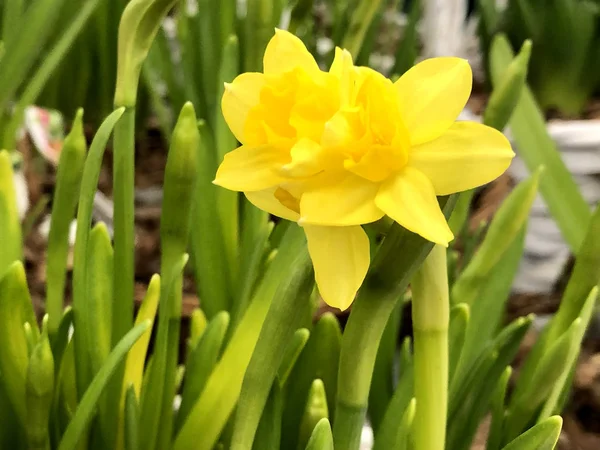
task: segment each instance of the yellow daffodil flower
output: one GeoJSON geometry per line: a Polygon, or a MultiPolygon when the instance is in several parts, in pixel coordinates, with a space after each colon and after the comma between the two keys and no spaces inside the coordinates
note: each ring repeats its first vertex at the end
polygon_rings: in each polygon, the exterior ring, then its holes
{"type": "Polygon", "coordinates": [[[498,131],[477,123],[456,121],[471,93],[472,75],[468,63],[462,59],[449,57],[428,59],[411,68],[395,83],[369,68],[354,66],[349,52],[338,49],[329,72],[322,71],[300,40],[288,32],[277,30],[264,52],[264,73],[244,73],[227,85],[222,100],[222,111],[231,130],[242,145],[226,155],[217,172],[215,184],[243,193],[254,205],[277,216],[297,222],[304,228],[320,294],[328,304],[343,310],[350,305],[366,274],[370,260],[368,239],[361,225],[373,222],[387,215],[404,227],[435,243],[446,246],[454,238],[435,197],[470,189],[492,181],[506,170],[514,154],[507,139],[498,131]]]}

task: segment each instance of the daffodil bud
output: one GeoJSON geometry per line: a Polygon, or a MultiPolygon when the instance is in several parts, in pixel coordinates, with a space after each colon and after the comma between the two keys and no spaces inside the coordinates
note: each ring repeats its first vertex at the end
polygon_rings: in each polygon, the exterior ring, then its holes
{"type": "Polygon", "coordinates": [[[164,18],[177,0],[132,0],[126,6],[119,25],[118,49],[117,77],[114,104],[118,106],[133,107],[136,101],[139,78],[142,65],[146,58],[155,36],[164,18]]]}
{"type": "Polygon", "coordinates": [[[56,333],[62,317],[67,258],[69,247],[69,239],[70,225],[73,219],[78,199],[82,174],[86,156],[87,146],[83,129],[83,109],[79,109],[74,119],[70,133],[66,137],[61,151],[57,174],[56,188],[53,199],[50,231],[48,240],[47,283],[47,291],[46,310],[48,314],[48,322],[49,332],[52,337],[56,333]]]}
{"type": "MultiPolygon", "coordinates": [[[[175,262],[186,252],[190,233],[192,207],[198,168],[197,161],[197,155],[200,138],[194,108],[189,101],[183,106],[173,133],[165,171],[163,209],[161,217],[161,232],[162,254],[161,266],[164,278],[175,262]]],[[[163,289],[168,289],[165,282],[163,289]]],[[[177,311],[172,312],[178,317],[177,311]]]]}
{"type": "Polygon", "coordinates": [[[47,323],[48,315],[44,319],[42,334],[32,352],[29,362],[26,379],[26,406],[27,412],[26,427],[29,449],[36,450],[49,450],[50,446],[48,426],[54,388],[54,361],[48,337],[47,323]]]}
{"type": "MultiPolygon", "coordinates": [[[[483,119],[483,123],[498,130],[502,131],[507,124],[521,96],[521,93],[526,82],[527,72],[527,68],[531,53],[531,41],[526,40],[523,45],[519,53],[508,66],[501,79],[497,82],[484,112],[483,119]]],[[[494,40],[491,47],[491,52],[498,51],[497,46],[497,40],[494,40]]]]}
{"type": "Polygon", "coordinates": [[[309,441],[315,427],[320,420],[329,418],[329,413],[325,391],[325,387],[321,379],[315,379],[312,384],[310,389],[300,427],[300,431],[298,448],[302,449],[305,445],[309,441]]]}

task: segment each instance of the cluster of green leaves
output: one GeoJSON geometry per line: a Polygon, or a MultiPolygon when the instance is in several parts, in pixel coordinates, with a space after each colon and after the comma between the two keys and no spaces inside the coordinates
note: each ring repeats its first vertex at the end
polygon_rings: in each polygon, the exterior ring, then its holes
{"type": "Polygon", "coordinates": [[[600,85],[600,5],[595,0],[553,0],[549,2],[541,0],[509,0],[505,10],[501,12],[497,10],[496,2],[489,0],[479,0],[481,20],[481,37],[485,52],[489,51],[489,44],[493,35],[498,32],[505,33],[515,49],[520,47],[527,38],[534,43],[528,80],[537,101],[544,111],[554,109],[567,116],[576,117],[580,115],[592,96],[597,93],[600,85]]]}
{"type": "MultiPolygon", "coordinates": [[[[102,0],[87,0],[83,2],[72,0],[5,0],[0,2],[2,50],[0,54],[0,127],[2,147],[12,150],[15,146],[17,130],[22,122],[25,108],[37,101],[71,46],[85,29],[102,0]]],[[[72,87],[83,85],[79,82],[72,84],[63,84],[59,93],[64,97],[71,97],[64,92],[72,93],[72,87]]],[[[83,74],[72,67],[69,76],[75,79],[83,74]]]]}
{"type": "MultiPolygon", "coordinates": [[[[59,163],[48,251],[47,313],[40,330],[34,316],[23,267],[21,230],[16,211],[10,156],[0,151],[0,381],[0,448],[80,449],[267,449],[356,450],[367,414],[374,428],[376,449],[410,449],[415,412],[413,356],[409,339],[398,350],[397,339],[405,289],[434,244],[393,223],[374,244],[372,267],[357,297],[344,334],[334,316],[326,313],[314,323],[314,281],[303,232],[295,225],[282,221],[276,224],[237,194],[219,190],[211,183],[219,160],[237,145],[218,112],[219,85],[243,70],[257,70],[274,22],[275,3],[248,1],[248,15],[238,24],[233,1],[199,3],[203,11],[177,19],[179,36],[213,27],[223,39],[208,39],[212,48],[199,48],[190,37],[188,51],[219,53],[219,61],[199,84],[181,82],[186,89],[172,106],[181,111],[173,127],[165,120],[170,138],[161,222],[161,273],[153,278],[134,321],[133,309],[133,181],[135,118],[140,78],[152,77],[152,60],[168,42],[160,27],[176,1],[172,0],[131,0],[123,14],[119,33],[115,109],[100,126],[88,151],[83,134],[83,112],[78,111],[59,163]],[[103,154],[112,133],[114,150],[115,246],[102,223],[91,226],[92,205],[103,154]],[[189,250],[202,308],[194,312],[185,352],[179,353],[183,277],[189,250]],[[63,311],[69,221],[76,211],[78,224],[74,257],[73,306],[63,311]],[[157,331],[150,351],[152,329],[157,331]]],[[[586,212],[586,220],[574,227],[568,193],[551,198],[559,187],[549,185],[565,168],[553,159],[553,148],[530,149],[532,167],[547,166],[513,190],[488,228],[482,242],[464,231],[469,194],[462,194],[454,213],[455,197],[440,199],[444,212],[469,248],[459,260],[456,249],[449,249],[451,292],[447,450],[468,449],[480,423],[488,413],[493,418],[487,449],[553,449],[560,431],[559,413],[565,401],[583,334],[591,315],[600,277],[600,213],[586,212]],[[511,396],[507,395],[512,361],[533,318],[521,318],[503,327],[503,311],[522,251],[527,216],[539,185],[577,250],[577,262],[559,311],[528,358],[511,396]]],[[[528,91],[523,91],[528,45],[515,60],[500,39],[494,47],[497,87],[485,115],[487,123],[501,130],[513,113],[534,123],[519,133],[525,143],[543,140],[528,91]]],[[[358,53],[370,30],[350,16],[346,45],[358,53]]],[[[291,12],[297,26],[309,20],[307,2],[298,1],[291,12]]],[[[203,73],[207,55],[180,61],[197,61],[189,73],[203,73]]],[[[360,16],[378,13],[369,1],[359,3],[360,16]]],[[[158,63],[160,71],[171,65],[158,63]]]]}

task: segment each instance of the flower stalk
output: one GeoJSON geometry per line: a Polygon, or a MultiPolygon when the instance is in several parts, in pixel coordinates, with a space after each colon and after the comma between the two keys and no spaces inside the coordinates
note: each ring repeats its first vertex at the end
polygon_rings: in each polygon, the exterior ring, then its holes
{"type": "Polygon", "coordinates": [[[446,256],[446,249],[442,246],[436,245],[414,277],[411,284],[413,293],[412,316],[414,335],[414,360],[415,368],[414,389],[418,405],[414,425],[414,436],[415,450],[444,450],[445,444],[448,392],[448,343],[449,301],[446,256]]]}

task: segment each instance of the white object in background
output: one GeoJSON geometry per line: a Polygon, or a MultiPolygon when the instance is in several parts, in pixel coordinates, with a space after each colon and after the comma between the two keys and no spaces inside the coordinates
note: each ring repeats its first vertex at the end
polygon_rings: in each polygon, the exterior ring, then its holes
{"type": "Polygon", "coordinates": [[[366,424],[362,430],[361,437],[360,450],[372,450],[374,443],[374,438],[373,431],[370,425],[366,424]]]}
{"type": "Polygon", "coordinates": [[[426,0],[424,3],[422,20],[423,22],[423,34],[424,56],[428,57],[449,56],[464,56],[464,45],[464,23],[466,19],[467,7],[467,0],[426,0]]]}
{"type": "MultiPolygon", "coordinates": [[[[529,293],[551,293],[558,279],[563,272],[571,252],[542,197],[538,195],[532,208],[526,236],[524,256],[513,286],[514,292],[529,293]]],[[[592,208],[600,201],[600,120],[554,121],[547,123],[547,130],[559,150],[561,158],[572,175],[588,205],[592,208]]],[[[529,172],[522,160],[517,155],[509,169],[509,173],[517,182],[529,177],[529,172]]],[[[509,138],[511,133],[506,133],[509,138]]]]}
{"type": "MultiPolygon", "coordinates": [[[[41,223],[38,228],[39,233],[47,240],[49,236],[51,224],[51,216],[52,215],[48,214],[41,223]]],[[[74,246],[76,239],[76,234],[77,224],[75,219],[70,223],[69,230],[68,240],[70,247],[74,246]]]]}
{"type": "Polygon", "coordinates": [[[22,170],[18,169],[15,170],[13,178],[14,182],[15,192],[18,212],[20,220],[24,219],[29,207],[30,202],[29,201],[28,189],[26,181],[22,170]]]}

